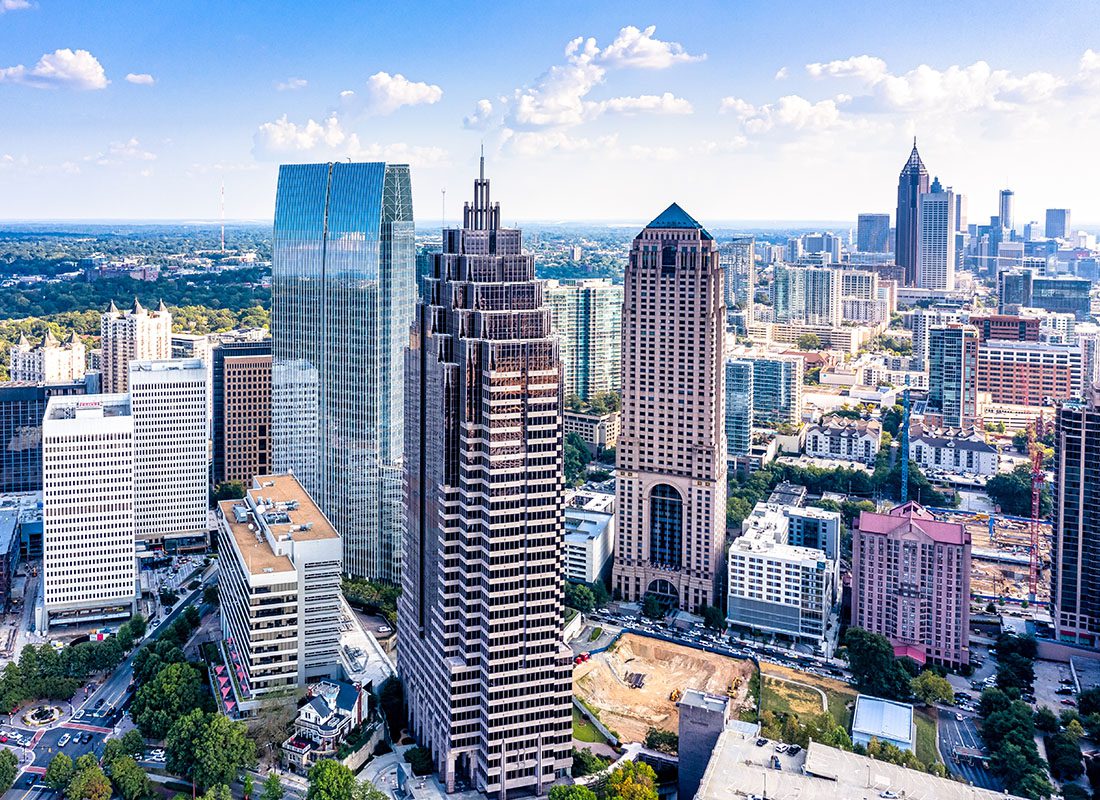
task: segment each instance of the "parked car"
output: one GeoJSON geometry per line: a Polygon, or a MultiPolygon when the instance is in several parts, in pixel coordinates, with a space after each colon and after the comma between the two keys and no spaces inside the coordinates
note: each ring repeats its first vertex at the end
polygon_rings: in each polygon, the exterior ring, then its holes
{"type": "Polygon", "coordinates": [[[1070,695],[1074,694],[1074,689],[1067,687],[1061,687],[1055,691],[1055,694],[1060,695],[1070,695]]]}
{"type": "Polygon", "coordinates": [[[70,734],[66,733],[58,740],[58,747],[63,748],[68,744],[71,739],[70,734]]]}

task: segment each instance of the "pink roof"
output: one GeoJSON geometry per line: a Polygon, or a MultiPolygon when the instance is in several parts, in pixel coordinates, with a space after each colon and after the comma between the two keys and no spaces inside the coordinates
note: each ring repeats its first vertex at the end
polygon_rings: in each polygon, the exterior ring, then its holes
{"type": "Polygon", "coordinates": [[[893,647],[895,658],[908,657],[923,666],[926,662],[926,655],[923,647],[902,644],[898,644],[893,647]]]}
{"type": "Polygon", "coordinates": [[[887,514],[862,511],[859,520],[859,531],[867,533],[885,535],[912,529],[923,533],[936,542],[948,544],[961,545],[970,543],[970,536],[963,525],[935,520],[929,512],[917,503],[911,501],[903,505],[895,507],[887,514]]]}

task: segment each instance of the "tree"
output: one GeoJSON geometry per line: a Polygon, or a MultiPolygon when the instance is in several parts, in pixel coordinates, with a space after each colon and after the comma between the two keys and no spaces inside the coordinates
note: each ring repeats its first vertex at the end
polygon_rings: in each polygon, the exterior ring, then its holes
{"type": "Polygon", "coordinates": [[[703,618],[705,627],[712,630],[723,631],[727,628],[726,618],[720,607],[716,606],[704,605],[698,610],[703,618]]]}
{"type": "Polygon", "coordinates": [[[807,333],[798,337],[797,346],[799,350],[808,351],[817,351],[822,349],[822,342],[820,338],[817,334],[807,333]]]}
{"type": "Polygon", "coordinates": [[[338,761],[331,759],[322,759],[311,768],[308,777],[310,785],[305,800],[353,800],[353,794],[356,788],[356,782],[353,774],[350,769],[338,761]]]}
{"type": "Polygon", "coordinates": [[[271,772],[264,781],[261,792],[261,800],[283,800],[284,794],[284,788],[278,776],[275,772],[271,772]]]}
{"type": "Polygon", "coordinates": [[[152,794],[152,788],[149,778],[145,772],[130,755],[124,755],[113,762],[110,767],[110,773],[111,781],[118,793],[125,800],[137,800],[148,797],[152,794]]]}
{"type": "Polygon", "coordinates": [[[998,659],[997,686],[1002,689],[1015,689],[1021,691],[1029,689],[1033,686],[1035,677],[1033,661],[1017,652],[1002,653],[998,650],[998,659]]]}
{"type": "Polygon", "coordinates": [[[353,794],[353,800],[389,800],[389,795],[378,788],[368,780],[363,780],[357,784],[353,794]]]}
{"type": "Polygon", "coordinates": [[[1050,708],[1045,706],[1038,708],[1035,714],[1035,727],[1040,731],[1049,734],[1056,733],[1059,729],[1059,722],[1057,717],[1050,708]]]}
{"type": "Polygon", "coordinates": [[[565,604],[569,607],[574,608],[583,613],[591,612],[595,607],[595,600],[593,592],[588,585],[584,584],[567,581],[565,585],[565,604]]]}
{"type": "Polygon", "coordinates": [[[595,754],[590,750],[586,748],[573,748],[572,753],[572,775],[574,778],[594,774],[599,772],[606,768],[611,762],[595,754]]]}
{"type": "Polygon", "coordinates": [[[228,785],[222,784],[216,784],[208,789],[202,797],[202,800],[233,800],[232,793],[228,785]]]}
{"type": "Polygon", "coordinates": [[[644,742],[645,747],[669,754],[676,754],[678,751],[678,734],[653,727],[650,727],[645,735],[644,742]]]}
{"type": "Polygon", "coordinates": [[[146,737],[163,740],[175,721],[193,709],[200,708],[203,702],[204,688],[199,671],[187,663],[173,663],[161,669],[151,681],[142,685],[134,697],[131,714],[137,726],[146,737]]]}
{"type": "Polygon", "coordinates": [[[586,786],[580,785],[555,785],[550,788],[548,795],[549,800],[597,800],[597,795],[590,789],[586,786]]]}
{"type": "MultiPolygon", "coordinates": [[[[1030,518],[1032,509],[1031,497],[1032,493],[1030,464],[1017,464],[1011,473],[1000,473],[987,481],[986,491],[992,500],[1006,513],[1030,518]]],[[[1040,517],[1045,519],[1051,514],[1052,502],[1049,488],[1045,483],[1041,494],[1040,517]]]]}
{"type": "Polygon", "coordinates": [[[602,787],[601,800],[657,800],[656,775],[652,767],[643,762],[627,761],[610,774],[602,787]]]}
{"type": "Polygon", "coordinates": [[[658,598],[652,594],[646,594],[643,601],[642,610],[643,615],[651,619],[661,619],[664,615],[662,605],[658,598]]]}
{"type": "Polygon", "coordinates": [[[244,498],[246,491],[244,484],[239,481],[228,481],[217,484],[211,496],[214,503],[229,500],[235,500],[244,498]]]}
{"type": "Polygon", "coordinates": [[[213,714],[208,716],[200,736],[195,743],[193,775],[196,784],[206,787],[218,784],[231,784],[241,769],[254,766],[256,762],[256,744],[248,735],[246,723],[233,721],[221,714],[213,714]]]}
{"type": "Polygon", "coordinates": [[[909,689],[909,675],[894,656],[892,644],[886,638],[857,627],[848,628],[844,641],[848,655],[849,666],[860,690],[879,697],[898,698],[907,696],[909,689]]]}
{"type": "Polygon", "coordinates": [[[69,783],[66,793],[67,800],[111,800],[112,788],[109,778],[97,764],[86,769],[78,770],[69,783]]]}
{"type": "Polygon", "coordinates": [[[120,739],[110,739],[105,742],[103,754],[101,756],[101,763],[105,768],[109,769],[114,762],[127,755],[125,747],[120,739]]]}
{"type": "Polygon", "coordinates": [[[1078,696],[1078,708],[1081,715],[1086,717],[1090,715],[1100,713],[1100,686],[1087,689],[1081,692],[1078,696]]]}
{"type": "Polygon", "coordinates": [[[219,602],[219,587],[216,585],[207,585],[203,590],[202,602],[208,605],[217,606],[219,602]]]}
{"type": "Polygon", "coordinates": [[[44,778],[47,785],[58,791],[62,791],[67,787],[73,776],[74,770],[72,759],[66,753],[58,753],[51,760],[47,768],[44,778]]]}
{"type": "Polygon", "coordinates": [[[611,597],[609,592],[603,581],[599,579],[588,585],[593,595],[594,602],[597,608],[603,608],[610,601],[611,597]]]}
{"type": "Polygon", "coordinates": [[[251,800],[251,797],[254,790],[254,782],[251,774],[246,772],[242,781],[242,793],[245,800],[251,800]]]}
{"type": "Polygon", "coordinates": [[[420,776],[429,774],[433,771],[434,767],[430,752],[424,748],[417,746],[406,751],[404,755],[405,761],[410,764],[414,774],[420,776]]]}
{"type": "Polygon", "coordinates": [[[571,432],[565,435],[564,446],[564,468],[565,482],[570,486],[578,486],[583,482],[587,465],[590,459],[590,454],[587,443],[576,432],[571,432]]]}
{"type": "Polygon", "coordinates": [[[930,670],[925,670],[910,681],[910,689],[913,695],[926,705],[932,705],[937,702],[948,703],[952,701],[954,696],[953,688],[947,679],[930,670]]]}

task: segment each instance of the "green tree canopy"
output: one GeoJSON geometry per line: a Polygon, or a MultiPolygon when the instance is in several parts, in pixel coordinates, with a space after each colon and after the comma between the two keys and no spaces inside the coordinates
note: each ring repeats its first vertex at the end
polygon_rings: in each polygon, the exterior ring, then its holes
{"type": "Polygon", "coordinates": [[[914,696],[927,705],[932,705],[937,702],[944,703],[950,703],[954,696],[954,690],[947,679],[930,670],[924,670],[910,681],[910,690],[914,696]]]}
{"type": "Polygon", "coordinates": [[[895,657],[892,645],[885,637],[857,627],[848,628],[844,641],[848,656],[849,666],[860,690],[878,697],[899,698],[908,696],[910,679],[908,674],[895,657]]]}
{"type": "Polygon", "coordinates": [[[353,774],[350,769],[338,761],[330,759],[322,759],[313,766],[309,773],[309,788],[305,800],[353,800],[353,795],[356,789],[356,782],[353,774]]]}
{"type": "Polygon", "coordinates": [[[798,337],[797,346],[799,350],[808,351],[817,351],[822,349],[822,342],[820,338],[817,334],[807,333],[798,337]]]}
{"type": "Polygon", "coordinates": [[[74,767],[71,757],[62,752],[54,756],[47,767],[44,779],[47,785],[58,791],[63,791],[68,785],[74,775],[74,767]]]}
{"type": "Polygon", "coordinates": [[[145,772],[130,755],[125,755],[113,761],[110,767],[110,775],[111,781],[119,795],[126,800],[139,800],[151,796],[152,788],[150,780],[145,772]]]}
{"type": "MultiPolygon", "coordinates": [[[[999,505],[1004,513],[1031,518],[1032,509],[1032,494],[1030,465],[1026,464],[1019,464],[1009,473],[1000,473],[990,478],[986,484],[986,491],[992,500],[999,505]]],[[[1044,484],[1040,502],[1040,517],[1045,519],[1051,515],[1052,505],[1049,487],[1044,484]]]]}
{"type": "Polygon", "coordinates": [[[597,800],[597,796],[591,789],[586,786],[580,785],[556,785],[551,787],[548,796],[549,800],[597,800]]]}
{"type": "Polygon", "coordinates": [[[110,800],[112,793],[112,787],[109,779],[98,765],[94,765],[87,768],[79,770],[73,776],[66,791],[66,797],[70,800],[110,800]]]}
{"type": "Polygon", "coordinates": [[[156,739],[163,739],[176,720],[193,709],[200,708],[203,703],[204,687],[198,670],[186,663],[172,663],[158,671],[152,680],[140,686],[134,698],[131,714],[138,727],[145,736],[156,739]]]}
{"type": "Polygon", "coordinates": [[[282,800],[285,792],[281,781],[275,772],[271,772],[267,777],[263,783],[260,796],[261,800],[282,800]]]}
{"type": "Polygon", "coordinates": [[[658,800],[658,795],[656,787],[656,773],[648,764],[638,761],[627,761],[611,773],[601,787],[600,800],[658,800]]]}

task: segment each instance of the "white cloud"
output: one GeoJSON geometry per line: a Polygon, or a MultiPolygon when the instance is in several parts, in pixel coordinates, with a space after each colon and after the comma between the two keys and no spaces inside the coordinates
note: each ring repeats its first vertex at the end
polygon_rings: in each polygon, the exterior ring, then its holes
{"type": "Polygon", "coordinates": [[[642,69],[664,69],[675,64],[701,60],[705,55],[689,55],[679,43],[654,39],[655,26],[640,30],[632,25],[621,29],[615,40],[602,50],[594,38],[576,37],[565,48],[566,63],[552,66],[530,86],[519,89],[506,102],[505,124],[512,129],[533,130],[544,128],[576,126],[606,113],[640,113],[683,114],[692,112],[690,101],[668,94],[621,97],[598,101],[588,99],[593,90],[604,83],[609,69],[629,68],[642,69]]]}
{"type": "Polygon", "coordinates": [[[723,98],[720,105],[720,112],[735,114],[744,132],[751,134],[761,134],[779,128],[797,131],[807,129],[822,130],[836,125],[840,120],[840,105],[851,99],[844,95],[814,103],[798,95],[788,95],[780,98],[776,103],[756,106],[740,98],[734,97],[723,98]]]}
{"type": "Polygon", "coordinates": [[[464,118],[463,123],[464,127],[471,129],[484,129],[488,125],[494,110],[493,103],[488,99],[481,99],[475,105],[475,110],[464,118]]]}
{"type": "Polygon", "coordinates": [[[502,133],[504,147],[515,154],[523,156],[538,156],[553,152],[560,153],[573,153],[612,148],[617,142],[617,136],[613,135],[595,138],[575,137],[562,130],[528,131],[517,131],[505,128],[502,133]]]}
{"type": "Polygon", "coordinates": [[[284,81],[275,83],[275,87],[277,91],[291,91],[301,89],[308,86],[308,82],[306,79],[295,77],[291,77],[284,81]]]}
{"type": "Polygon", "coordinates": [[[0,14],[10,11],[31,9],[34,5],[28,0],[0,0],[0,14]]]}
{"type": "Polygon", "coordinates": [[[438,103],[442,97],[443,91],[438,85],[411,81],[401,74],[392,74],[380,70],[367,80],[368,111],[378,115],[387,115],[404,106],[438,103]]]}
{"type": "Polygon", "coordinates": [[[685,99],[677,97],[668,91],[661,95],[645,95],[634,97],[619,97],[600,102],[596,107],[602,112],[633,114],[645,112],[658,114],[681,115],[693,113],[693,108],[691,103],[685,99]]]}
{"type": "Polygon", "coordinates": [[[774,79],[777,80],[782,80],[787,78],[789,74],[788,68],[785,66],[779,69],[775,74],[774,79]]]}
{"type": "Polygon", "coordinates": [[[808,74],[815,78],[830,77],[855,77],[869,81],[877,80],[887,73],[887,65],[885,61],[879,58],[867,55],[861,55],[842,60],[836,60],[825,63],[813,63],[805,65],[808,74]]]}
{"type": "MultiPolygon", "coordinates": [[[[611,67],[650,69],[664,69],[679,63],[687,63],[705,60],[706,54],[694,55],[688,54],[680,43],[654,39],[655,26],[651,25],[642,30],[634,26],[623,27],[614,41],[601,51],[596,50],[595,55],[597,60],[611,67]]],[[[595,48],[595,39],[587,39],[595,48]]]]}
{"type": "Polygon", "coordinates": [[[86,90],[105,89],[109,82],[101,64],[89,51],[64,48],[43,55],[32,69],[19,65],[0,69],[0,82],[18,83],[38,88],[68,88],[86,90]]]}
{"type": "Polygon", "coordinates": [[[441,148],[416,146],[405,143],[380,144],[376,143],[363,144],[356,133],[347,131],[335,113],[320,123],[310,118],[304,125],[292,122],[285,115],[277,120],[260,125],[254,137],[253,154],[258,158],[277,160],[289,156],[306,156],[318,158],[341,158],[348,157],[359,160],[381,160],[411,164],[420,167],[438,166],[447,162],[447,152],[441,148]]]}
{"type": "Polygon", "coordinates": [[[152,85],[155,83],[155,79],[150,73],[128,73],[125,78],[127,82],[138,85],[152,85]]]}
{"type": "Polygon", "coordinates": [[[158,157],[153,153],[143,149],[140,144],[138,138],[132,138],[123,142],[112,142],[107,151],[110,155],[125,159],[149,161],[154,160],[158,157]]]}

